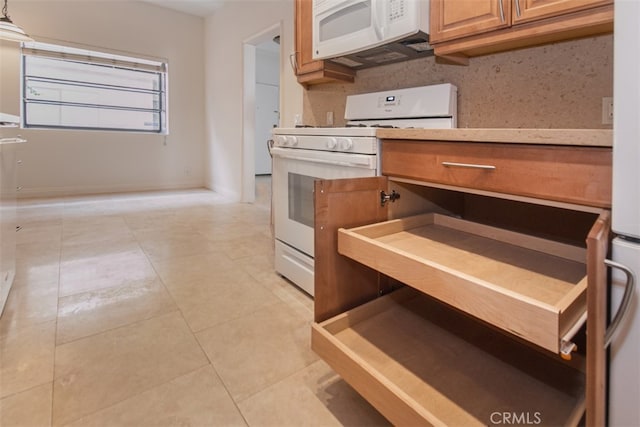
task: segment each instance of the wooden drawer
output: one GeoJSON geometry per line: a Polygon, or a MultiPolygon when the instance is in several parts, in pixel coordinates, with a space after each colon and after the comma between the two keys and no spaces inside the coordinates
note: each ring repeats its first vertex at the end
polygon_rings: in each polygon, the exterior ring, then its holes
{"type": "Polygon", "coordinates": [[[598,207],[611,207],[611,167],[612,157],[610,148],[516,144],[443,142],[399,140],[382,140],[382,175],[397,177],[470,189],[481,190],[598,207]]]}
{"type": "Polygon", "coordinates": [[[577,371],[481,325],[410,288],[404,288],[323,322],[313,324],[311,346],[342,377],[395,425],[436,425],[483,426],[503,423],[503,413],[523,417],[518,424],[563,425],[576,425],[584,410],[584,375],[577,371]]]}
{"type": "Polygon", "coordinates": [[[570,340],[586,318],[587,259],[586,249],[442,215],[432,213],[338,231],[338,252],[344,255],[400,281],[503,330],[555,353],[570,354],[570,340]]]}

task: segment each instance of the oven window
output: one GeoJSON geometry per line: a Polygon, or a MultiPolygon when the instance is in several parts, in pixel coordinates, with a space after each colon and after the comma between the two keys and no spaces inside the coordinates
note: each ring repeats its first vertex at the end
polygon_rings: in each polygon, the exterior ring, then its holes
{"type": "Polygon", "coordinates": [[[314,205],[313,200],[314,182],[316,178],[304,175],[289,172],[288,177],[288,187],[289,219],[310,227],[314,227],[314,205]]]}

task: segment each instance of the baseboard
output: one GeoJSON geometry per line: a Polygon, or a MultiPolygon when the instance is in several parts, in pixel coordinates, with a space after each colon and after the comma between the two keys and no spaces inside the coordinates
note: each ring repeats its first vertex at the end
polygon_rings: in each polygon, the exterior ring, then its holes
{"type": "Polygon", "coordinates": [[[217,186],[212,184],[211,182],[206,182],[205,186],[217,194],[222,196],[230,202],[238,202],[241,200],[241,196],[235,191],[229,189],[229,188],[217,186]]]}
{"type": "Polygon", "coordinates": [[[184,190],[191,189],[201,189],[206,187],[204,185],[195,183],[182,183],[180,184],[154,185],[138,185],[104,186],[92,186],[80,187],[76,186],[70,187],[55,187],[33,188],[23,187],[17,194],[18,199],[41,198],[61,197],[78,196],[100,194],[141,192],[156,191],[184,190]]]}

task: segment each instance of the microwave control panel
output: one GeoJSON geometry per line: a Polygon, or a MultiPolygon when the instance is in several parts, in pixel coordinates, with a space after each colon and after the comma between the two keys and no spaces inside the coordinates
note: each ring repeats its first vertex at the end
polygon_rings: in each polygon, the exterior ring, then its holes
{"type": "Polygon", "coordinates": [[[390,0],[389,5],[388,14],[389,22],[393,22],[401,19],[405,16],[406,12],[406,0],[390,0]]]}

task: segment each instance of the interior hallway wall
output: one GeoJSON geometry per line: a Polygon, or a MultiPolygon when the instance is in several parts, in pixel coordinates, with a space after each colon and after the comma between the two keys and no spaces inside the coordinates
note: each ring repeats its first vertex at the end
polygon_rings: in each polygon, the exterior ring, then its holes
{"type": "MultiPolygon", "coordinates": [[[[19,172],[19,184],[23,187],[21,196],[50,196],[74,194],[201,187],[205,184],[204,127],[204,19],[137,1],[107,1],[85,0],[65,1],[13,0],[8,3],[11,19],[40,42],[69,42],[98,50],[103,49],[122,54],[147,56],[167,59],[169,64],[169,136],[116,132],[51,130],[23,130],[22,134],[29,142],[19,147],[18,156],[23,162],[19,172]]],[[[18,44],[3,44],[0,87],[2,95],[2,111],[19,115],[19,55],[18,44]]]]}
{"type": "Polygon", "coordinates": [[[242,195],[243,172],[243,119],[242,115],[243,85],[243,42],[279,22],[283,25],[280,37],[282,53],[280,60],[280,126],[293,126],[294,116],[302,112],[302,87],[297,83],[289,61],[289,54],[294,52],[293,41],[293,0],[239,0],[228,3],[214,14],[206,19],[205,29],[206,77],[207,162],[206,183],[209,188],[228,197],[230,201],[240,200],[242,195]]]}

